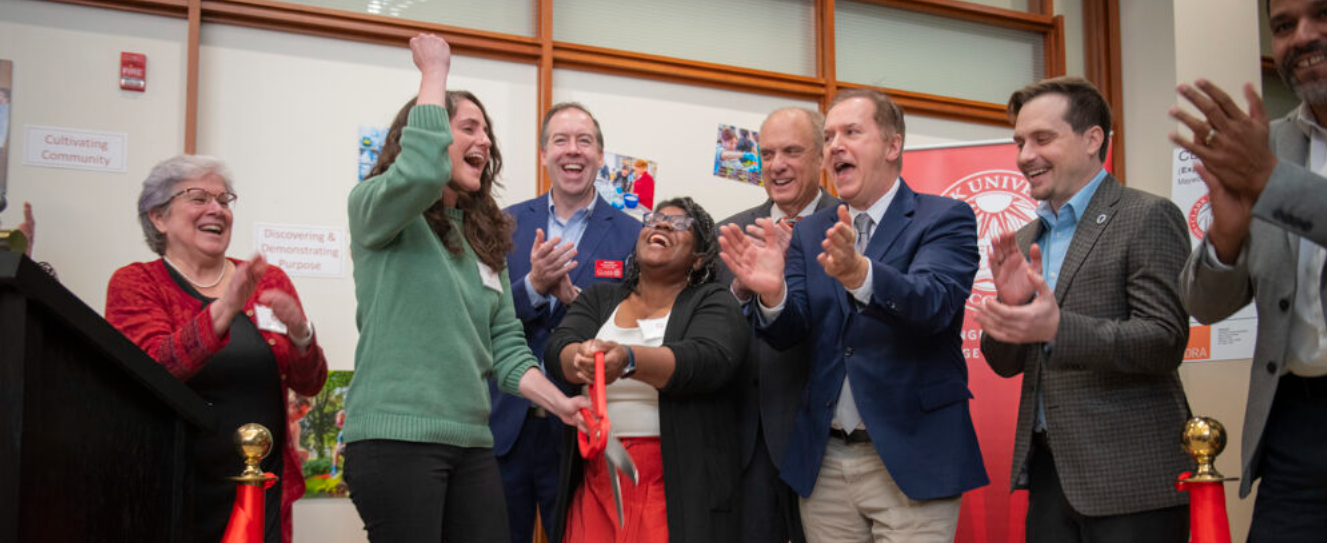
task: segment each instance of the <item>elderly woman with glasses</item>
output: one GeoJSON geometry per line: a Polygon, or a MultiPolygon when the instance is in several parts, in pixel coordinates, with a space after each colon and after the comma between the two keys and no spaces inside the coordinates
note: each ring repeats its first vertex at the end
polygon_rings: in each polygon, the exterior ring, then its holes
{"type": "MultiPolygon", "coordinates": [[[[607,469],[603,460],[584,461],[576,453],[564,455],[555,541],[572,542],[722,542],[737,541],[737,490],[739,475],[737,412],[733,382],[746,351],[748,325],[735,298],[726,287],[715,283],[718,247],[713,219],[689,197],[662,201],[655,212],[647,213],[623,282],[598,284],[580,294],[547,344],[545,358],[549,376],[576,385],[594,382],[594,353],[604,352],[607,411],[613,432],[631,456],[639,472],[638,485],[622,484],[623,522],[620,526],[607,469]]],[[[565,438],[568,451],[577,451],[575,428],[569,428],[565,438]]]]}
{"type": "Polygon", "coordinates": [[[148,246],[162,258],[150,262],[134,263],[117,270],[109,280],[105,318],[162,366],[207,401],[219,417],[215,432],[194,434],[191,445],[194,495],[190,541],[220,541],[235,498],[235,483],[225,479],[235,473],[236,459],[232,436],[236,427],[257,421],[273,433],[274,443],[285,443],[283,454],[270,455],[261,463],[263,471],[281,474],[281,483],[266,491],[265,542],[290,541],[289,506],[304,490],[300,464],[286,437],[287,389],[303,395],[317,395],[327,377],[327,363],[287,275],[257,255],[247,262],[225,257],[233,227],[232,207],[236,200],[228,169],[214,157],[181,155],[157,164],[143,183],[138,205],[140,221],[148,246]]]}

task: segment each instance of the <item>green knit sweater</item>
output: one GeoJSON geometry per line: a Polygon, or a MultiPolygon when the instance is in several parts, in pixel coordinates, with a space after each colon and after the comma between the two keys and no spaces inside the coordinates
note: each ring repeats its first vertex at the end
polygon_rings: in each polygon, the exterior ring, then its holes
{"type": "Polygon", "coordinates": [[[538,363],[529,350],[513,308],[510,279],[505,269],[488,281],[502,291],[484,285],[477,256],[461,234],[462,211],[448,208],[447,213],[465,250],[457,256],[447,250],[421,214],[438,200],[452,173],[447,148],[453,141],[445,108],[423,104],[412,108],[401,138],[401,152],[387,172],[357,184],[349,196],[349,218],[359,333],[354,374],[346,402],[345,441],[384,439],[447,444],[462,447],[492,447],[493,439],[487,423],[491,408],[487,378],[492,376],[503,390],[517,395],[520,377],[538,363]]]}

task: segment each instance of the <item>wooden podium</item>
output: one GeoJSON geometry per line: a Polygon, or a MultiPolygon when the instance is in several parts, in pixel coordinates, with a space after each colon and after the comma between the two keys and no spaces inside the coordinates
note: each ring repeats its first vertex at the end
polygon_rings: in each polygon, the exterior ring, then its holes
{"type": "Polygon", "coordinates": [[[0,252],[0,543],[123,541],[148,542],[184,542],[191,511],[187,453],[191,430],[214,428],[215,418],[208,405],[31,260],[16,253],[0,252]]]}

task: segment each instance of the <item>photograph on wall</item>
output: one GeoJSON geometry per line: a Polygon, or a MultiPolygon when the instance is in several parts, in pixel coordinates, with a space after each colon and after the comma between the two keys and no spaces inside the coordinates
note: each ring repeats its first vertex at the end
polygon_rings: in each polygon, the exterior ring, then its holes
{"type": "Polygon", "coordinates": [[[759,139],[757,131],[730,125],[719,124],[715,146],[714,175],[756,185],[761,185],[759,153],[759,139]]]}
{"type": "Polygon", "coordinates": [[[604,152],[604,163],[599,172],[595,182],[596,187],[603,198],[615,207],[634,213],[643,213],[653,209],[655,189],[655,177],[658,165],[656,161],[608,152],[604,152]]]}
{"type": "Polygon", "coordinates": [[[306,489],[305,498],[348,498],[348,490],[343,478],[345,442],[343,432],[345,421],[345,399],[354,371],[330,371],[324,388],[315,396],[300,396],[291,392],[288,434],[296,444],[296,453],[301,460],[306,489]]]}
{"type": "Polygon", "coordinates": [[[12,61],[0,59],[0,198],[6,193],[9,149],[10,147],[8,135],[9,131],[12,90],[12,61]]]}
{"type": "Polygon", "coordinates": [[[358,181],[363,181],[376,163],[383,146],[388,130],[382,127],[360,126],[358,130],[359,141],[358,160],[358,181]]]}

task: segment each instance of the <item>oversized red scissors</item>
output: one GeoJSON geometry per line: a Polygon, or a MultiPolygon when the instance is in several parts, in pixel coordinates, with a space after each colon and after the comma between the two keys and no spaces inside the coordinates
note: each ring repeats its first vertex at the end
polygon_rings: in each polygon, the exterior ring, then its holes
{"type": "Polygon", "coordinates": [[[581,455],[585,459],[594,458],[604,451],[611,431],[611,424],[607,416],[604,365],[605,356],[603,352],[596,352],[595,357],[595,365],[594,382],[589,385],[588,391],[592,404],[593,411],[584,408],[580,410],[589,434],[583,431],[578,433],[578,444],[581,455]]]}
{"type": "Polygon", "coordinates": [[[596,352],[595,357],[595,367],[594,382],[588,386],[588,393],[592,402],[592,409],[580,409],[588,431],[578,432],[578,446],[582,457],[588,460],[603,454],[615,500],[616,509],[620,527],[624,526],[623,508],[618,473],[626,475],[633,485],[637,484],[639,475],[633,461],[628,453],[617,438],[611,435],[611,424],[608,418],[606,407],[605,365],[603,352],[596,352]]]}

